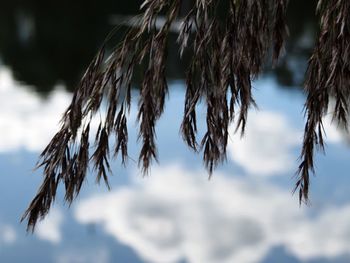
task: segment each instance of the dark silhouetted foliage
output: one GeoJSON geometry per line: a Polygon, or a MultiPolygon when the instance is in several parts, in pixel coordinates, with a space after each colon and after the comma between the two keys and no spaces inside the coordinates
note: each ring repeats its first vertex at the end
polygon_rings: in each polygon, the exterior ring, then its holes
{"type": "MultiPolygon", "coordinates": [[[[167,47],[170,33],[179,22],[178,34],[179,56],[187,52],[191,56],[186,75],[186,95],[181,130],[184,141],[196,152],[202,151],[204,163],[211,175],[216,166],[226,159],[226,150],[229,124],[235,122],[237,131],[244,133],[249,108],[255,104],[252,94],[252,80],[259,75],[268,54],[272,53],[272,63],[276,63],[281,54],[288,31],[285,21],[288,0],[197,0],[193,2],[185,16],[179,16],[182,0],[146,0],[142,5],[142,14],[138,23],[130,29],[115,50],[105,58],[105,44],[91,63],[74,94],[72,102],[63,117],[61,130],[57,133],[42,154],[39,166],[43,166],[45,179],[37,194],[22,219],[28,218],[28,228],[33,230],[37,221],[47,214],[55,198],[58,185],[63,182],[65,189],[65,199],[70,204],[78,194],[91,161],[96,172],[98,181],[103,179],[108,186],[109,156],[109,137],[115,136],[114,155],[121,155],[123,164],[128,160],[127,145],[128,141],[127,118],[130,107],[132,79],[137,71],[143,70],[138,107],[139,136],[142,146],[139,157],[139,165],[146,174],[153,161],[158,159],[155,137],[155,126],[163,111],[168,88],[166,74],[167,47]],[[107,102],[107,113],[105,119],[101,120],[95,139],[94,151],[90,155],[89,136],[91,119],[98,111],[104,98],[107,102]],[[207,110],[205,135],[201,140],[197,140],[196,106],[201,100],[206,102],[207,110]],[[225,16],[218,16],[217,9],[220,4],[227,6],[225,16]],[[159,28],[159,18],[165,16],[164,21],[159,28]]],[[[322,118],[327,111],[329,96],[334,96],[336,101],[334,118],[345,125],[348,117],[349,55],[350,2],[346,0],[332,0],[327,2],[319,1],[318,9],[321,16],[321,29],[319,39],[309,65],[306,84],[308,95],[306,106],[307,121],[298,183],[295,190],[300,190],[300,200],[308,200],[309,172],[313,170],[314,145],[323,146],[322,118]]]]}
{"type": "Polygon", "coordinates": [[[314,148],[317,147],[324,151],[324,131],[322,121],[323,116],[328,113],[328,109],[330,97],[333,97],[335,101],[335,107],[332,113],[334,120],[346,129],[349,115],[350,77],[350,1],[342,0],[338,0],[326,1],[320,0],[318,4],[317,9],[321,16],[321,27],[318,39],[307,70],[305,86],[308,95],[306,105],[305,104],[307,120],[305,128],[303,147],[301,157],[301,163],[299,167],[299,179],[296,185],[296,189],[299,189],[299,196],[301,201],[307,201],[310,181],[309,176],[310,171],[314,173],[314,148]]]}

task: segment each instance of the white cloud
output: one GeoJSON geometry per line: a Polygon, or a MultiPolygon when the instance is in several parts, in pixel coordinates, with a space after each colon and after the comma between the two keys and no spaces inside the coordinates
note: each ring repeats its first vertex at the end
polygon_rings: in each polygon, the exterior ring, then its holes
{"type": "Polygon", "coordinates": [[[24,148],[30,151],[41,151],[57,130],[59,121],[64,111],[69,104],[71,97],[69,93],[58,87],[47,99],[41,99],[36,93],[25,87],[21,87],[21,85],[15,81],[9,69],[4,68],[0,68],[0,128],[4,139],[0,140],[0,152],[12,151],[24,148]]]}
{"type": "Polygon", "coordinates": [[[334,98],[331,98],[330,101],[327,114],[324,116],[323,121],[323,127],[325,132],[326,138],[326,143],[331,143],[336,144],[340,143],[344,141],[344,136],[346,136],[347,135],[346,130],[340,127],[336,120],[333,119],[333,116],[335,108],[336,102],[334,98]]]}
{"type": "Polygon", "coordinates": [[[343,141],[343,135],[335,122],[332,121],[332,118],[330,114],[327,114],[323,119],[323,123],[324,129],[326,136],[326,142],[335,144],[340,143],[343,141]]]}
{"type": "MultiPolygon", "coordinates": [[[[14,151],[23,148],[29,151],[41,151],[47,144],[58,129],[58,125],[63,113],[69,104],[71,100],[72,95],[59,86],[50,94],[48,98],[40,98],[37,93],[20,83],[15,81],[10,70],[5,67],[0,67],[0,128],[4,139],[0,140],[0,152],[14,151]]],[[[233,142],[228,146],[233,159],[250,173],[267,175],[279,173],[286,171],[292,166],[294,158],[290,158],[289,152],[295,145],[299,146],[301,143],[302,135],[290,126],[285,116],[273,112],[259,111],[258,113],[250,112],[245,138],[241,141],[238,135],[233,136],[233,142]]],[[[325,119],[325,129],[327,133],[327,142],[334,143],[339,143],[342,139],[342,135],[333,123],[333,126],[328,115],[325,119]]],[[[129,118],[129,123],[133,123],[136,115],[136,109],[132,106],[132,112],[129,118]]],[[[94,120],[92,130],[97,127],[98,123],[94,120]]],[[[230,133],[233,134],[233,128],[230,133]]],[[[286,98],[280,97],[285,100],[286,98]]]]}
{"type": "Polygon", "coordinates": [[[44,220],[39,222],[36,227],[35,233],[40,239],[48,241],[52,243],[56,244],[60,242],[62,238],[61,230],[61,226],[63,222],[63,214],[60,210],[56,209],[51,209],[50,213],[49,214],[44,220]]]}
{"type": "Polygon", "coordinates": [[[321,257],[333,257],[350,253],[350,206],[340,210],[327,209],[312,218],[308,217],[304,209],[300,208],[289,192],[284,191],[263,181],[217,173],[211,181],[206,180],[206,176],[200,172],[189,171],[177,166],[154,168],[151,178],[146,179],[134,178],[133,185],[106,194],[90,197],[77,204],[74,217],[81,223],[86,224],[92,223],[101,224],[106,232],[114,237],[120,242],[133,248],[142,259],[151,262],[177,262],[184,258],[191,263],[200,263],[230,262],[251,263],[261,261],[270,249],[281,245],[297,257],[303,260],[321,257]]]}
{"type": "Polygon", "coordinates": [[[5,224],[6,225],[0,225],[0,244],[2,243],[8,245],[14,244],[17,239],[17,235],[16,231],[13,226],[5,224]]]}
{"type": "Polygon", "coordinates": [[[334,209],[329,209],[325,211],[315,220],[309,220],[298,226],[298,231],[291,232],[286,240],[287,246],[291,252],[296,254],[303,260],[318,257],[319,255],[330,258],[339,256],[346,253],[350,254],[350,206],[340,208],[334,209]]]}
{"type": "MultiPolygon", "coordinates": [[[[288,120],[284,115],[273,112],[263,111],[253,112],[250,113],[245,136],[241,139],[240,134],[236,134],[232,137],[232,141],[228,144],[228,149],[231,159],[243,167],[248,173],[269,176],[284,173],[296,167],[295,156],[291,151],[302,143],[302,134],[289,124],[288,120]]],[[[234,134],[234,128],[232,126],[230,134],[234,134]]]]}
{"type": "Polygon", "coordinates": [[[68,249],[62,252],[56,256],[55,262],[58,263],[97,263],[95,262],[101,263],[105,263],[110,262],[110,256],[108,250],[104,248],[95,248],[87,250],[77,249],[72,250],[68,249]]]}
{"type": "MultiPolygon", "coordinates": [[[[59,123],[66,109],[71,102],[72,94],[64,90],[63,86],[58,86],[50,94],[47,98],[41,98],[38,94],[22,84],[15,81],[10,70],[0,66],[0,127],[2,138],[0,141],[0,152],[8,152],[23,149],[34,152],[41,152],[58,130],[60,128],[59,123]]],[[[104,117],[105,109],[101,109],[100,113],[94,117],[91,123],[91,137],[99,126],[100,117],[104,117]]],[[[128,119],[131,124],[136,120],[137,113],[133,106],[128,119]]]]}

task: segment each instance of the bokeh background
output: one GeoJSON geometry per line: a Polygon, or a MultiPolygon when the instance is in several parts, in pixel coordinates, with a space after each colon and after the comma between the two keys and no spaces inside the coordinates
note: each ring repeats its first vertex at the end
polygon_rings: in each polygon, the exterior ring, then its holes
{"type": "MultiPolygon", "coordinates": [[[[254,95],[260,108],[250,112],[246,136],[242,139],[232,131],[228,148],[228,161],[214,173],[211,181],[202,166],[201,156],[194,155],[182,142],[179,132],[183,109],[184,93],[184,62],[177,59],[177,50],[170,44],[168,73],[170,90],[165,113],[158,124],[157,129],[160,163],[154,165],[150,177],[143,178],[134,161],[130,160],[127,168],[123,168],[118,160],[113,163],[112,189],[108,192],[104,185],[97,186],[92,173],[79,197],[69,209],[65,204],[61,193],[48,217],[39,224],[34,234],[26,234],[25,223],[20,223],[21,215],[34,195],[42,179],[40,171],[33,171],[39,154],[58,128],[58,121],[70,101],[73,91],[89,62],[108,33],[120,19],[138,13],[140,1],[96,0],[53,1],[31,0],[3,0],[0,9],[0,252],[0,262],[6,263],[19,262],[100,263],[115,262],[206,263],[227,262],[248,263],[297,262],[320,263],[350,263],[350,218],[349,135],[332,123],[329,116],[324,117],[327,136],[327,155],[316,154],[317,177],[312,178],[310,207],[299,206],[296,194],[292,194],[304,127],[303,110],[305,95],[301,86],[317,30],[317,18],[315,14],[315,1],[291,0],[287,17],[290,30],[286,53],[279,66],[273,71],[267,63],[265,73],[254,82],[254,95]]],[[[138,150],[136,116],[138,91],[135,86],[133,106],[130,116],[130,156],[137,161],[138,150]]],[[[199,127],[204,127],[205,110],[200,108],[199,127]]]]}

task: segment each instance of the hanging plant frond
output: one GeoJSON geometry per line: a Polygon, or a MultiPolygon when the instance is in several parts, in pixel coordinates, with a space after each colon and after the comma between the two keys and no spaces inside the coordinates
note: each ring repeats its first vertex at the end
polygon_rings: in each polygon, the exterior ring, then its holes
{"type": "MultiPolygon", "coordinates": [[[[143,173],[147,173],[153,161],[157,160],[157,150],[155,136],[155,126],[163,112],[168,88],[166,74],[167,48],[170,34],[174,32],[174,25],[181,21],[177,40],[179,47],[178,53],[180,57],[185,53],[191,54],[186,74],[186,93],[181,131],[185,143],[195,151],[202,151],[204,163],[210,175],[217,166],[226,159],[229,126],[235,120],[236,129],[243,134],[246,126],[248,111],[255,104],[252,94],[252,80],[261,73],[267,55],[271,49],[273,64],[277,61],[281,54],[288,31],[285,22],[287,0],[194,0],[186,16],[179,16],[182,0],[145,0],[141,7],[142,15],[128,31],[118,46],[106,57],[106,42],[88,68],[75,92],[71,103],[63,117],[60,131],[55,135],[40,157],[39,167],[43,167],[44,181],[23,217],[28,220],[28,229],[33,230],[38,220],[46,215],[55,199],[58,185],[63,183],[65,187],[65,200],[70,204],[79,193],[90,163],[96,172],[98,182],[102,179],[109,187],[108,176],[110,169],[110,147],[109,142],[112,135],[115,139],[114,156],[121,155],[122,162],[126,164],[128,157],[128,138],[127,119],[130,108],[132,82],[139,69],[143,70],[138,106],[139,140],[142,144],[139,156],[139,165],[143,173]],[[94,143],[94,151],[90,154],[89,138],[91,134],[90,122],[102,106],[102,100],[107,102],[106,116],[101,119],[94,143]],[[205,101],[207,109],[205,134],[199,141],[197,137],[196,108],[200,101],[205,101]],[[218,16],[218,6],[223,3],[227,4],[226,16],[218,16]]],[[[307,199],[308,187],[308,171],[312,166],[313,145],[318,143],[322,145],[321,116],[325,113],[329,94],[334,94],[337,99],[335,118],[345,123],[348,109],[345,98],[349,98],[344,83],[348,83],[349,58],[349,49],[347,39],[349,40],[349,3],[345,1],[330,1],[320,7],[323,16],[321,37],[310,64],[307,85],[310,92],[307,105],[308,116],[301,169],[301,179],[297,186],[301,188],[302,197],[307,199]],[[335,54],[345,60],[336,61],[335,54]],[[315,129],[320,129],[319,133],[315,135],[315,129]]]]}
{"type": "Polygon", "coordinates": [[[306,112],[307,120],[305,128],[303,146],[301,156],[301,162],[298,173],[299,175],[295,190],[299,190],[300,201],[308,202],[308,197],[310,181],[310,172],[314,172],[314,158],[315,146],[324,151],[324,132],[322,119],[328,112],[328,106],[331,96],[335,101],[335,107],[333,113],[333,120],[337,122],[346,129],[348,121],[349,111],[350,85],[350,1],[336,0],[324,1],[320,0],[317,9],[321,17],[321,28],[317,44],[310,60],[307,72],[305,85],[307,93],[306,112]]]}

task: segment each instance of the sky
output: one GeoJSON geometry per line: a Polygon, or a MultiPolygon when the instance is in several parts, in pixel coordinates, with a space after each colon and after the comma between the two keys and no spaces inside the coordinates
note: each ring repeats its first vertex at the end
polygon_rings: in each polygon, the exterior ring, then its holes
{"type": "MultiPolygon", "coordinates": [[[[0,167],[1,175],[0,194],[0,262],[60,262],[114,262],[119,259],[123,262],[158,262],[167,263],[186,262],[193,263],[240,262],[244,263],[281,262],[350,262],[350,205],[348,169],[350,155],[345,134],[330,122],[329,114],[325,119],[325,128],[327,135],[327,155],[316,154],[317,177],[312,178],[310,206],[299,206],[297,196],[291,194],[295,181],[294,174],[298,165],[298,157],[302,141],[304,120],[302,115],[304,96],[301,91],[281,89],[272,78],[266,77],[254,82],[254,92],[259,108],[250,111],[246,134],[243,139],[231,126],[227,161],[214,174],[209,181],[200,157],[186,148],[179,133],[184,96],[183,83],[177,82],[171,83],[165,113],[158,123],[157,134],[160,162],[154,165],[149,176],[143,177],[135,162],[138,153],[136,116],[137,95],[134,91],[133,107],[129,119],[131,161],[126,168],[122,168],[118,160],[113,163],[112,190],[108,191],[103,185],[96,185],[92,172],[80,196],[71,207],[67,207],[62,200],[62,190],[48,217],[39,224],[34,234],[26,234],[24,223],[19,223],[20,216],[35,193],[41,181],[40,171],[32,171],[39,153],[58,129],[58,123],[72,96],[59,85],[46,97],[40,96],[29,87],[14,80],[10,69],[0,66],[0,167]]],[[[205,108],[199,105],[199,134],[203,133],[205,126],[205,108]]]]}

